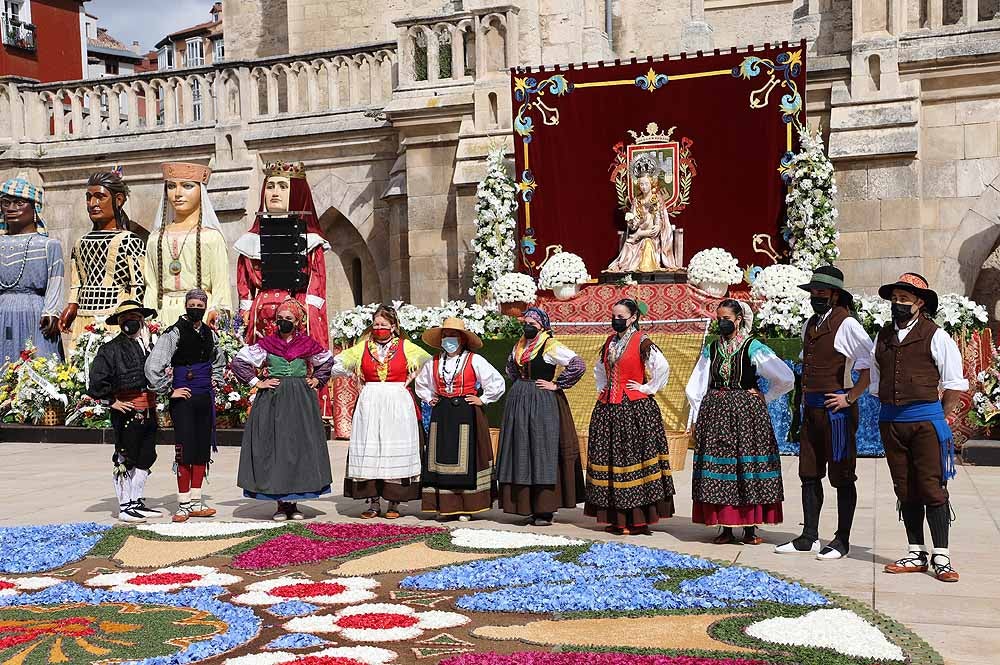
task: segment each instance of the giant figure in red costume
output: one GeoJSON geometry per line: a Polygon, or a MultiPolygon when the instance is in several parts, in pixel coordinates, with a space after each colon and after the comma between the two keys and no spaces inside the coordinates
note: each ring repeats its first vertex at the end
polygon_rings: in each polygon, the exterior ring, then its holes
{"type": "MultiPolygon", "coordinates": [[[[306,327],[308,334],[325,349],[329,349],[329,336],[326,303],[326,277],[324,253],[330,246],[320,233],[319,221],[303,165],[278,162],[266,166],[264,184],[262,189],[259,213],[298,213],[305,219],[307,235],[308,286],[305,291],[294,293],[279,289],[262,289],[259,218],[255,217],[251,229],[237,240],[234,246],[239,255],[237,266],[237,286],[240,312],[247,326],[246,343],[252,345],[276,330],[275,319],[278,306],[289,297],[295,297],[307,311],[306,327]]],[[[325,388],[320,395],[323,414],[329,416],[332,410],[325,388]]]]}

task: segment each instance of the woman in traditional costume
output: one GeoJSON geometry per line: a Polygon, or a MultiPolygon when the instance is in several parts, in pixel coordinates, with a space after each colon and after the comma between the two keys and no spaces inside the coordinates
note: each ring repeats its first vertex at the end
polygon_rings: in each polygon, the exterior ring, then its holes
{"type": "Polygon", "coordinates": [[[482,407],[500,399],[506,388],[504,378],[482,357],[474,352],[484,346],[478,335],[466,329],[463,319],[448,318],[441,326],[427,330],[422,337],[425,343],[443,351],[423,366],[416,379],[416,393],[425,402],[432,405],[430,428],[421,478],[423,512],[435,512],[442,518],[456,518],[467,522],[471,515],[489,510],[495,497],[493,453],[488,422],[482,407]]]}
{"type": "Polygon", "coordinates": [[[219,312],[232,312],[231,284],[226,242],[218,219],[209,199],[206,185],[211,174],[209,167],[187,163],[167,163],[162,166],[164,181],[163,197],[148,241],[144,272],[146,280],[144,306],[158,310],[161,321],[170,324],[186,312],[185,295],[190,289],[203,289],[209,297],[205,322],[212,325],[219,312]]]}
{"type": "Polygon", "coordinates": [[[371,332],[359,343],[336,356],[333,376],[354,376],[363,385],[354,414],[344,489],[345,497],[368,500],[369,506],[360,516],[367,520],[381,515],[380,499],[385,498],[389,504],[385,516],[388,520],[400,517],[398,503],[419,499],[421,466],[420,442],[422,433],[419,408],[409,387],[417,373],[430,358],[429,354],[415,344],[401,336],[397,314],[394,308],[382,304],[374,313],[371,332]]]}
{"type": "Polygon", "coordinates": [[[611,533],[622,535],[649,533],[649,526],[673,515],[674,488],[669,463],[669,451],[661,411],[654,395],[666,385],[669,377],[669,364],[654,342],[639,330],[640,306],[634,299],[622,299],[613,306],[611,323],[614,333],[605,341],[594,369],[598,399],[592,413],[589,431],[585,514],[596,518],[611,533]]]}
{"type": "Polygon", "coordinates": [[[41,212],[43,207],[43,190],[20,178],[13,178],[0,185],[0,334],[0,367],[9,360],[16,360],[28,341],[32,340],[38,357],[58,358],[61,354],[59,330],[59,314],[63,306],[64,288],[64,268],[62,246],[58,239],[49,237],[41,212]]]}
{"type": "Polygon", "coordinates": [[[178,488],[178,509],[173,518],[173,522],[185,522],[191,517],[211,517],[217,512],[203,501],[202,487],[216,442],[215,386],[221,385],[227,359],[214,330],[204,322],[209,300],[208,294],[202,289],[191,289],[184,297],[185,313],[161,335],[145,363],[145,374],[153,391],[170,397],[170,414],[174,425],[175,445],[175,466],[178,488]]]}
{"type": "Polygon", "coordinates": [[[743,527],[743,543],[753,545],[764,542],[755,529],[759,524],[779,524],[782,520],[783,489],[777,443],[766,404],[789,392],[794,387],[794,376],[791,370],[771,349],[751,336],[753,314],[746,303],[727,298],[718,305],[717,314],[720,338],[705,348],[686,387],[694,430],[695,447],[692,476],[693,522],[722,528],[714,544],[734,543],[733,527],[743,527]],[[769,387],[763,395],[758,388],[758,376],[767,379],[769,387]]]}
{"type": "Polygon", "coordinates": [[[584,485],[576,430],[564,392],[576,384],[587,370],[584,361],[574,352],[553,338],[549,317],[541,309],[532,307],[525,312],[523,334],[510,355],[506,367],[507,376],[514,382],[505,403],[497,462],[500,506],[505,513],[529,516],[529,523],[538,526],[549,526],[558,508],[574,508],[582,498],[584,485]],[[564,368],[556,380],[555,375],[558,367],[564,368]]]}
{"type": "Polygon", "coordinates": [[[258,389],[243,435],[237,484],[248,498],[277,501],[277,509],[272,518],[276,521],[305,519],[297,505],[299,500],[313,499],[330,492],[332,478],[326,435],[314,390],[328,381],[333,364],[333,355],[302,330],[307,313],[298,301],[290,298],[277,308],[275,332],[240,350],[229,366],[240,381],[258,389]]]}

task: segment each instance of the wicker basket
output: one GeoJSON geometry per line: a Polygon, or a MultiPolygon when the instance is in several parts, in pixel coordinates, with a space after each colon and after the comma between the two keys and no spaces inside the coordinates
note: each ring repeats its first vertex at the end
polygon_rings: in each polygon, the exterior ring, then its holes
{"type": "Polygon", "coordinates": [[[691,435],[683,431],[668,431],[667,434],[671,471],[676,471],[683,470],[686,465],[686,457],[691,441],[691,435]]]}
{"type": "Polygon", "coordinates": [[[161,410],[157,410],[157,424],[160,429],[167,429],[172,428],[172,420],[169,409],[165,409],[161,410]]]}
{"type": "Polygon", "coordinates": [[[50,401],[46,405],[42,419],[40,424],[49,427],[61,426],[65,424],[65,408],[60,402],[50,401]]]}
{"type": "Polygon", "coordinates": [[[589,434],[578,434],[578,441],[581,465],[586,475],[588,455],[589,434]]]}

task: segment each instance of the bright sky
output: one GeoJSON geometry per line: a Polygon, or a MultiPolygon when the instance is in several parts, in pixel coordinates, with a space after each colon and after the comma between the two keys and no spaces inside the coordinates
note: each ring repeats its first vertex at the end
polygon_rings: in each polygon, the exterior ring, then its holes
{"type": "Polygon", "coordinates": [[[84,5],[86,12],[99,17],[98,26],[107,28],[111,35],[125,44],[130,46],[133,40],[140,42],[144,53],[153,48],[155,43],[171,32],[211,20],[209,12],[213,5],[213,0],[91,0],[84,5]]]}

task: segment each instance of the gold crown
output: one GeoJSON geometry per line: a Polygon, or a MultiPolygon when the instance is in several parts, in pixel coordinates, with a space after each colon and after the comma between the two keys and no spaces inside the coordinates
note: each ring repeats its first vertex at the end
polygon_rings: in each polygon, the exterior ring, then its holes
{"type": "Polygon", "coordinates": [[[650,122],[647,126],[645,132],[638,134],[631,130],[628,131],[635,143],[639,145],[647,143],[658,142],[667,142],[671,140],[671,136],[676,127],[672,127],[664,133],[660,130],[656,122],[650,122]]]}
{"type": "Polygon", "coordinates": [[[305,179],[306,177],[305,167],[303,163],[292,164],[281,161],[272,163],[268,163],[265,168],[265,177],[278,176],[305,179]]]}

